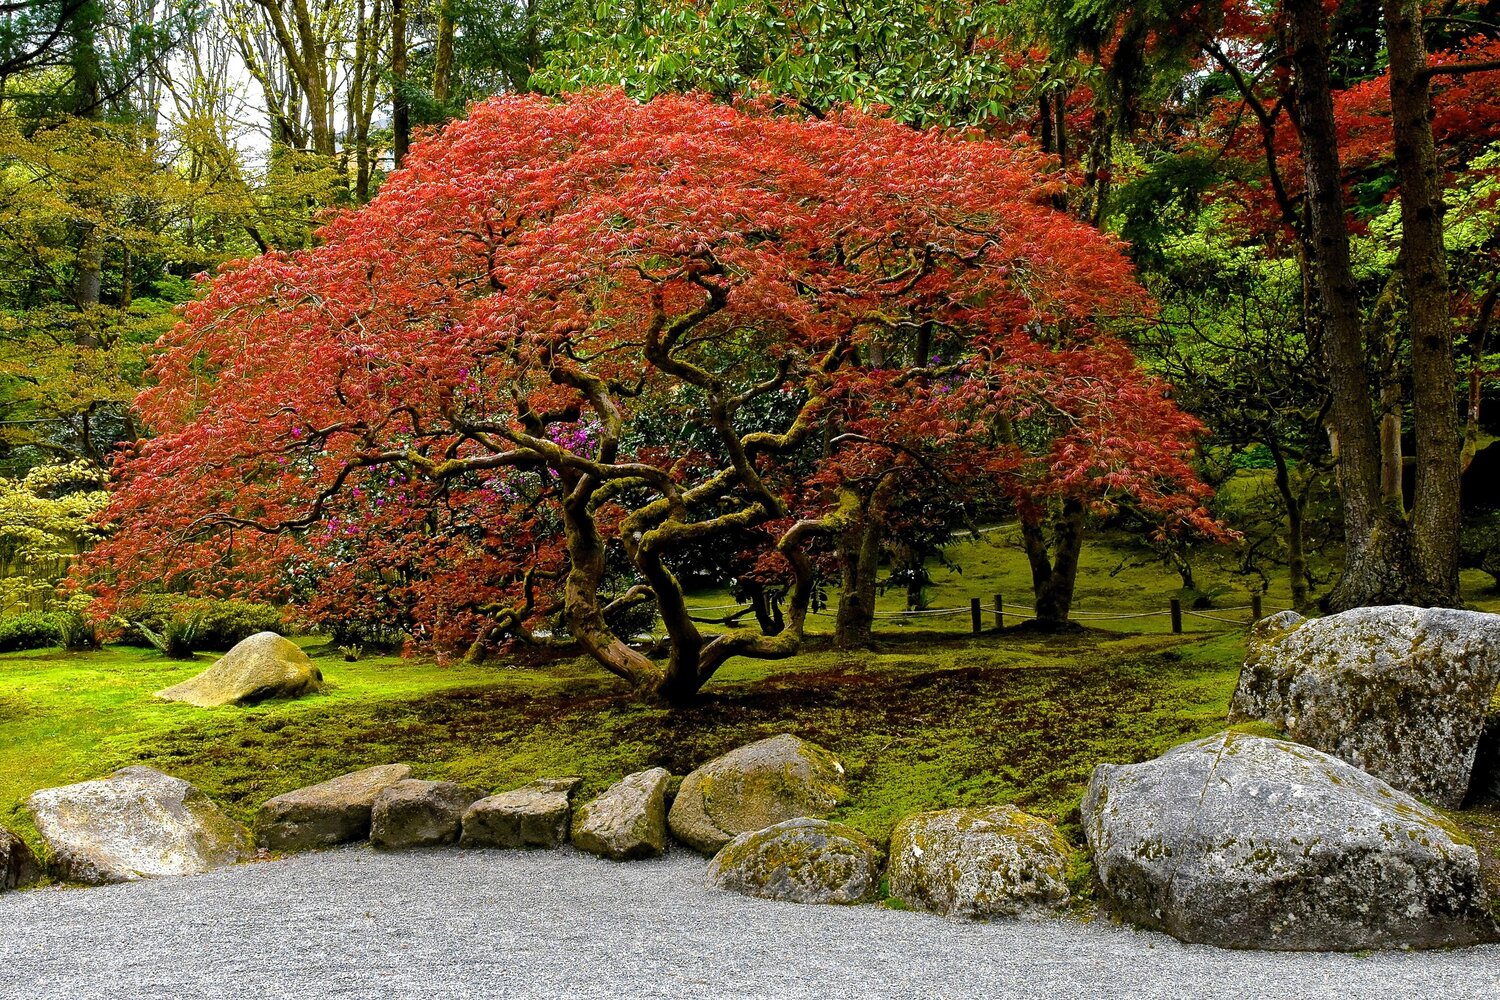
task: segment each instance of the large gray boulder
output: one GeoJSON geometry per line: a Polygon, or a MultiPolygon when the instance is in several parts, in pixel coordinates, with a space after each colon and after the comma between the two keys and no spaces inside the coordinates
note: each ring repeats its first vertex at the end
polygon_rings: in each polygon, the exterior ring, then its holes
{"type": "Polygon", "coordinates": [[[108,778],[35,792],[27,801],[34,823],[52,857],[52,873],[66,881],[96,884],[125,882],[151,877],[200,873],[249,858],[254,853],[249,831],[226,816],[206,795],[185,781],[142,765],[119,770],[108,778]]]}
{"type": "Polygon", "coordinates": [[[738,835],[715,855],[708,866],[706,884],[746,895],[791,902],[815,904],[856,904],[874,899],[880,879],[879,854],[874,844],[860,832],[844,825],[813,818],[794,818],[761,830],[738,835]]]}
{"type": "Polygon", "coordinates": [[[0,827],[0,891],[20,888],[33,884],[41,879],[44,873],[42,867],[26,843],[7,829],[0,827]]]}
{"type": "Polygon", "coordinates": [[[1066,879],[1071,848],[1051,824],[1009,805],[925,812],[904,818],[893,831],[890,848],[889,894],[911,907],[954,917],[981,919],[1025,915],[1067,906],[1070,896],[1066,879]]]}
{"type": "Polygon", "coordinates": [[[480,795],[454,782],[405,779],[389,784],[376,795],[371,812],[370,842],[375,847],[385,849],[403,849],[451,844],[459,838],[463,814],[480,795]]]}
{"type": "Polygon", "coordinates": [[[487,797],[474,802],[464,814],[460,843],[464,846],[508,848],[537,847],[558,848],[569,840],[570,795],[582,781],[578,777],[541,779],[516,789],[487,797]]]}
{"type": "Polygon", "coordinates": [[[267,631],[255,634],[241,641],[209,668],[193,678],[155,693],[156,698],[190,704],[199,707],[214,707],[230,704],[251,704],[275,698],[291,698],[322,689],[324,682],[321,672],[296,644],[274,632],[267,631]]]}
{"type": "Polygon", "coordinates": [[[1447,820],[1414,798],[1332,756],[1295,743],[1229,733],[1177,747],[1155,760],[1131,766],[1098,765],[1081,808],[1103,901],[1121,917],[1185,940],[1228,947],[1285,950],[1346,950],[1442,947],[1475,943],[1492,937],[1477,852],[1447,820]]]}
{"type": "Polygon", "coordinates": [[[659,767],[629,775],[577,810],[573,816],[571,835],[573,845],[580,850],[617,860],[659,856],[666,850],[666,817],[665,796],[671,774],[659,767]]]}
{"type": "Polygon", "coordinates": [[[789,734],[782,734],[735,749],[688,774],[670,807],[669,824],[673,836],[703,853],[714,854],[738,834],[760,830],[791,818],[828,816],[845,795],[845,772],[837,757],[828,750],[789,734]]]}
{"type": "Polygon", "coordinates": [[[1444,609],[1422,609],[1400,605],[1357,609],[1313,621],[1287,611],[1262,621],[1252,632],[1246,659],[1230,709],[1230,721],[1259,720],[1273,724],[1293,739],[1332,754],[1409,792],[1444,807],[1458,808],[1467,794],[1486,709],[1500,682],[1500,615],[1444,609]]]}
{"type": "Polygon", "coordinates": [[[255,825],[258,842],[269,849],[287,851],[315,849],[363,839],[369,836],[373,804],[378,794],[388,787],[411,776],[411,768],[403,763],[371,767],[286,793],[266,801],[258,812],[255,825]]]}

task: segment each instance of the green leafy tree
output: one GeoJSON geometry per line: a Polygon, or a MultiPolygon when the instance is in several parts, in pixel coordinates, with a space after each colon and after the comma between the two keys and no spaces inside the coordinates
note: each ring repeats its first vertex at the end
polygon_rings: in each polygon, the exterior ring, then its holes
{"type": "Polygon", "coordinates": [[[1028,53],[1029,24],[1024,6],[993,0],[954,3],[949,0],[804,0],[776,5],[762,0],[669,0],[660,4],[603,5],[568,36],[567,44],[551,55],[536,82],[553,90],[618,84],[640,99],[661,93],[701,90],[726,100],[767,91],[818,115],[837,105],[890,108],[895,117],[918,126],[980,123],[1009,117],[1020,103],[1040,94],[1052,68],[1041,49],[1028,53]]]}
{"type": "Polygon", "coordinates": [[[65,576],[73,560],[101,537],[106,529],[96,520],[107,505],[106,474],[101,468],[85,461],[36,466],[20,479],[0,478],[0,607],[6,612],[44,608],[52,602],[55,585],[65,576]]]}

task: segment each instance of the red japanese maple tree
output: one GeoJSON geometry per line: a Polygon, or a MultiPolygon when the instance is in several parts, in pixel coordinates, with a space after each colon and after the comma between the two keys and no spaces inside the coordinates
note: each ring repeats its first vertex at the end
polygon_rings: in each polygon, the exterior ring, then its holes
{"type": "Polygon", "coordinates": [[[431,632],[521,634],[555,609],[587,653],[641,691],[672,701],[690,697],[731,656],[786,657],[800,646],[816,578],[809,543],[837,537],[850,508],[843,486],[872,463],[900,463],[989,486],[1031,515],[1053,498],[1097,506],[1127,495],[1168,522],[1210,528],[1188,460],[1196,427],[1095,323],[1101,314],[1144,306],[1127,264],[1112,239],[1052,208],[1043,157],[971,135],[921,131],[850,112],[818,122],[682,96],[642,104],[605,90],[557,100],[531,96],[496,98],[416,147],[370,205],[332,220],[316,248],[228,265],[165,341],[137,407],[152,435],[122,462],[110,518],[123,526],[87,565],[106,604],[148,587],[227,588],[336,606],[375,584],[431,632]],[[787,579],[786,625],[774,635],[742,626],[707,635],[690,616],[671,560],[684,546],[760,544],[765,569],[787,579]],[[663,655],[653,659],[610,626],[614,610],[653,599],[668,633],[663,655]],[[622,565],[629,585],[610,590],[622,565]]]}

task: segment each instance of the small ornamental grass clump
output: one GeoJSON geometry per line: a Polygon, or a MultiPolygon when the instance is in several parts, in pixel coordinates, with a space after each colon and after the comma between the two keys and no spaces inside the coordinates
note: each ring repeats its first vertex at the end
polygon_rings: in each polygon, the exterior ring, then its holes
{"type": "Polygon", "coordinates": [[[449,648],[562,632],[641,692],[674,701],[690,697],[730,657],[787,657],[798,651],[820,577],[857,558],[859,523],[880,505],[939,487],[1038,524],[1052,509],[1109,511],[1120,497],[1168,527],[1214,530],[1189,463],[1198,426],[1100,325],[1101,319],[1147,306],[1116,241],[1050,206],[1060,183],[1048,158],[1018,146],[841,111],[820,121],[684,96],[639,103],[614,90],[558,98],[497,97],[417,146],[371,204],[328,223],[316,248],[227,265],[163,343],[137,407],[151,434],[122,464],[110,516],[123,528],[92,555],[98,595],[117,602],[139,587],[231,580],[262,599],[291,600],[324,621],[370,615],[449,648]],[[689,615],[678,573],[690,551],[781,595],[772,628],[738,623],[707,633],[689,615]],[[631,644],[647,601],[662,619],[657,658],[631,644]]]}

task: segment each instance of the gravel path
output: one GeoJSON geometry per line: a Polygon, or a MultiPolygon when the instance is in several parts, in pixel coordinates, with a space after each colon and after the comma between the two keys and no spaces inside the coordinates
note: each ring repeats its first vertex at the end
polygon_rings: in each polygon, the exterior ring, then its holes
{"type": "Polygon", "coordinates": [[[1070,920],[979,925],[874,907],[842,908],[772,903],[702,888],[703,860],[681,855],[651,862],[616,864],[567,851],[538,853],[446,851],[381,854],[360,846],[225,870],[208,875],[91,889],[51,889],[0,895],[0,998],[112,998],[486,998],[851,998],[1046,997],[1193,998],[1500,998],[1500,946],[1441,953],[1346,955],[1249,953],[1182,945],[1165,936],[1070,920]]]}

